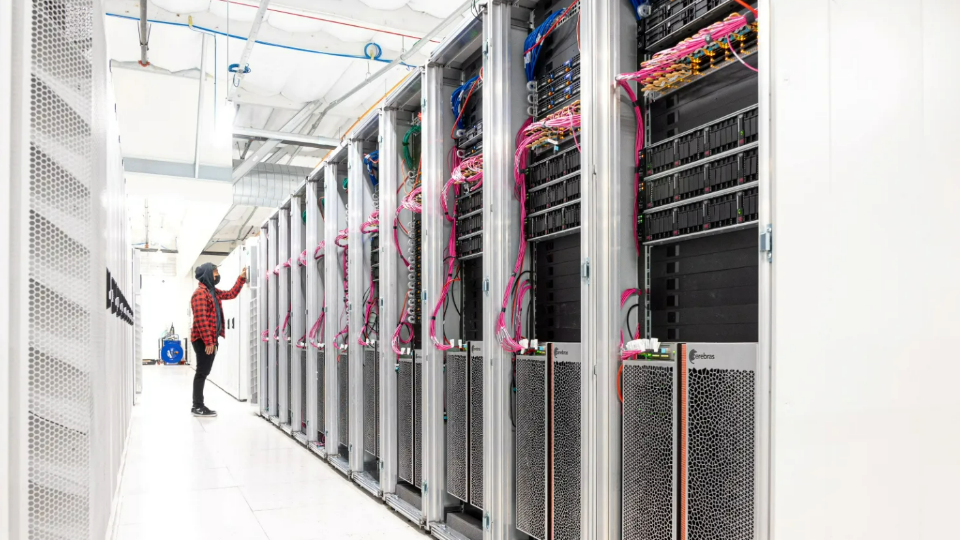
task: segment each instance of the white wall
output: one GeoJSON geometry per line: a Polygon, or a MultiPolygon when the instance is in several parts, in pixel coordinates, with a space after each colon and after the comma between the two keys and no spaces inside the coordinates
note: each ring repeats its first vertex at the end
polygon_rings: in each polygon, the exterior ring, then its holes
{"type": "Polygon", "coordinates": [[[772,87],[771,175],[773,186],[774,261],[773,266],[773,537],[777,540],[844,539],[886,540],[958,538],[954,515],[960,481],[959,362],[955,361],[955,337],[960,335],[960,248],[957,204],[960,199],[958,131],[960,124],[960,77],[953,30],[960,25],[960,1],[944,0],[905,3],[888,0],[809,0],[802,2],[765,2],[772,22],[761,30],[772,39],[770,75],[772,87]]]}

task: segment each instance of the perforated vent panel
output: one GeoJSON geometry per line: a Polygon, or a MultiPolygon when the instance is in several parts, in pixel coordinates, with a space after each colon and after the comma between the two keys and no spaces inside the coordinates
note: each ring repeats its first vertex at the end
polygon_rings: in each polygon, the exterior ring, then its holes
{"type": "MultiPolygon", "coordinates": [[[[469,402],[470,412],[469,422],[470,426],[470,453],[469,464],[470,472],[469,476],[470,504],[479,508],[483,508],[483,425],[483,357],[478,355],[472,355],[470,359],[470,398],[469,402]]],[[[477,345],[472,349],[481,350],[477,345]]]]}
{"type": "MultiPolygon", "coordinates": [[[[91,129],[93,68],[87,59],[92,40],[92,1],[33,1],[30,96],[29,198],[28,369],[28,533],[30,540],[50,538],[86,539],[103,526],[96,522],[91,528],[91,514],[98,503],[90,500],[92,476],[91,447],[107,453],[107,441],[91,440],[92,390],[94,366],[93,325],[103,326],[104,300],[96,295],[105,276],[91,274],[95,264],[102,269],[102,259],[95,260],[91,250],[97,234],[92,208],[100,205],[100,193],[93,194],[95,153],[91,129]]],[[[99,367],[106,362],[99,356],[99,367]]]]}
{"type": "Polygon", "coordinates": [[[398,474],[399,478],[409,483],[413,483],[413,432],[414,428],[413,421],[413,366],[412,359],[400,357],[398,363],[397,401],[398,451],[398,474]]]}
{"type": "Polygon", "coordinates": [[[546,357],[516,356],[516,525],[517,529],[540,540],[544,540],[546,536],[547,433],[547,404],[546,357]]]}
{"type": "Polygon", "coordinates": [[[299,429],[304,430],[306,429],[307,385],[307,380],[306,375],[307,371],[306,367],[307,361],[307,353],[306,349],[299,350],[300,352],[299,356],[300,358],[300,377],[300,401],[301,405],[300,410],[301,417],[300,421],[301,425],[299,429]]]}
{"type": "Polygon", "coordinates": [[[675,367],[667,365],[640,365],[633,363],[624,366],[622,376],[623,411],[622,422],[622,482],[623,540],[672,540],[676,531],[675,513],[676,487],[675,477],[677,448],[675,427],[676,393],[675,367]]]}
{"type": "Polygon", "coordinates": [[[338,355],[338,425],[339,441],[341,449],[347,449],[349,442],[349,358],[348,351],[341,351],[338,355]]]}
{"type": "MultiPolygon", "coordinates": [[[[258,287],[249,287],[250,293],[250,304],[248,308],[248,337],[249,363],[248,367],[249,371],[249,403],[259,403],[259,381],[260,365],[258,355],[260,348],[260,334],[262,326],[259,319],[258,287]]],[[[256,255],[251,260],[257,261],[256,255]]]]}
{"type": "Polygon", "coordinates": [[[324,350],[317,350],[317,404],[317,422],[318,440],[325,443],[325,388],[325,376],[326,372],[325,367],[325,354],[324,350]]]}
{"type": "Polygon", "coordinates": [[[422,485],[422,399],[421,395],[422,385],[422,363],[418,356],[414,365],[413,422],[414,427],[413,440],[413,450],[414,468],[413,473],[414,481],[412,482],[414,486],[419,487],[422,485]]]}
{"type": "Polygon", "coordinates": [[[468,365],[466,352],[448,352],[446,355],[445,378],[446,426],[446,487],[449,494],[463,501],[468,501],[468,389],[468,365]]]}
{"type": "Polygon", "coordinates": [[[363,399],[364,435],[364,451],[375,457],[380,457],[379,447],[380,443],[379,416],[379,374],[378,353],[377,348],[364,348],[363,371],[363,399]]]}
{"type": "Polygon", "coordinates": [[[578,540],[580,536],[581,496],[581,384],[580,361],[554,361],[554,392],[553,423],[554,427],[553,464],[554,470],[553,497],[554,540],[578,540]]]}
{"type": "Polygon", "coordinates": [[[688,441],[687,445],[688,473],[687,529],[690,540],[750,540],[754,539],[755,405],[755,375],[753,371],[717,369],[689,369],[688,374],[688,441]]]}

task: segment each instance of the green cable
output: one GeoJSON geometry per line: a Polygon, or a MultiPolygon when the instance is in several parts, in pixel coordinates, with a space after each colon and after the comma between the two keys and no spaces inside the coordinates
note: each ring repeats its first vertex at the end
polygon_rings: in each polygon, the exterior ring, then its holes
{"type": "Polygon", "coordinates": [[[403,145],[403,159],[407,169],[412,170],[419,160],[419,148],[416,149],[416,155],[410,151],[410,138],[421,133],[421,127],[419,124],[415,124],[407,131],[403,138],[402,147],[403,145]]]}

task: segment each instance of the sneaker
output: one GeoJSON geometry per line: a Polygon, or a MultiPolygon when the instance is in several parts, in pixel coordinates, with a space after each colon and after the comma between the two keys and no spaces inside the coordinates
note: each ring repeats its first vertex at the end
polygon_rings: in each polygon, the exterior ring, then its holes
{"type": "Polygon", "coordinates": [[[217,413],[205,407],[194,407],[191,411],[194,417],[216,417],[217,413]]]}

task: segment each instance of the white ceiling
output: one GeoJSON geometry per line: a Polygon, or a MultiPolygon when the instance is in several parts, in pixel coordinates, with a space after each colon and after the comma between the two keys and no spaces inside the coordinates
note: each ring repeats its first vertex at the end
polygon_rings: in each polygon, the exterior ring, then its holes
{"type": "MultiPolygon", "coordinates": [[[[250,71],[235,88],[227,66],[239,62],[260,0],[149,0],[149,68],[139,68],[140,51],[138,34],[139,0],[104,0],[109,57],[114,61],[112,68],[123,157],[179,164],[194,164],[198,135],[200,164],[230,169],[233,160],[254,153],[261,143],[232,138],[232,125],[278,131],[303,105],[316,100],[329,104],[409,48],[458,6],[458,0],[272,0],[249,59],[250,71]],[[199,67],[204,33],[208,36],[205,52],[204,101],[198,118],[199,67]],[[364,51],[368,43],[375,43],[383,50],[379,61],[368,59],[364,51]]],[[[127,173],[132,242],[146,243],[148,229],[151,246],[181,251],[180,258],[200,255],[182,253],[185,243],[196,252],[193,240],[198,234],[210,236],[226,217],[226,225],[210,240],[229,240],[245,233],[240,224],[258,225],[273,212],[233,207],[231,184],[127,173]],[[216,225],[209,232],[205,223],[195,223],[197,213],[216,225]]],[[[400,66],[343,102],[314,126],[319,117],[311,117],[299,132],[337,138],[412,68],[400,66]]],[[[313,168],[328,150],[282,145],[264,161],[313,168]]],[[[416,66],[423,63],[439,38],[408,61],[416,66]]],[[[204,242],[204,250],[229,251],[231,244],[204,242]]],[[[177,261],[177,267],[191,268],[191,262],[177,261]]]]}

